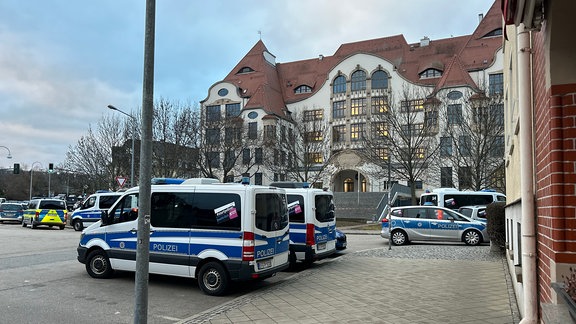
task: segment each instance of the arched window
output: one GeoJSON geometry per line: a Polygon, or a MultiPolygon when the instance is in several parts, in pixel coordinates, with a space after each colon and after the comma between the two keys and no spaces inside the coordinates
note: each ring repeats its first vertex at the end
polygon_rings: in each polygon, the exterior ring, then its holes
{"type": "Polygon", "coordinates": [[[237,73],[237,74],[248,73],[253,72],[255,71],[251,68],[246,66],[246,67],[241,68],[237,73]]]}
{"type": "Polygon", "coordinates": [[[346,91],[346,78],[343,76],[341,75],[334,79],[333,86],[333,93],[345,93],[346,91]]]}
{"type": "Polygon", "coordinates": [[[430,68],[420,73],[420,79],[438,78],[442,76],[442,72],[439,70],[432,68],[430,68]]]}
{"type": "Polygon", "coordinates": [[[308,93],[312,92],[312,88],[306,85],[302,85],[295,88],[294,93],[298,94],[301,93],[308,93]]]}
{"type": "Polygon", "coordinates": [[[388,74],[384,71],[380,70],[378,71],[377,71],[372,74],[371,83],[372,89],[387,89],[388,87],[388,74]]]}
{"type": "Polygon", "coordinates": [[[363,70],[359,70],[354,72],[351,76],[351,91],[356,91],[365,90],[366,88],[366,74],[363,70]]]}
{"type": "Polygon", "coordinates": [[[490,32],[484,35],[483,38],[493,37],[502,36],[502,28],[498,28],[498,29],[493,30],[490,32]]]}

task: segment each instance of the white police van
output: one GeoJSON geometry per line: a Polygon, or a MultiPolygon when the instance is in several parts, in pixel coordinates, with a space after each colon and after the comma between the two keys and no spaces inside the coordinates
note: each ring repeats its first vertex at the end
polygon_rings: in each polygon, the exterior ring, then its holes
{"type": "Polygon", "coordinates": [[[91,224],[100,220],[102,211],[107,210],[114,204],[122,194],[118,192],[100,192],[93,194],[84,200],[79,208],[73,211],[70,217],[70,224],[76,231],[80,231],[91,224]]]}
{"type": "Polygon", "coordinates": [[[336,252],[336,224],[334,208],[333,196],[332,192],[320,189],[309,188],[308,183],[290,182],[275,182],[270,185],[284,188],[286,191],[288,205],[290,229],[290,261],[292,265],[298,261],[309,263],[326,257],[336,252]]]}
{"type": "MultiPolygon", "coordinates": [[[[288,217],[285,191],[279,188],[238,184],[191,184],[185,182],[179,185],[151,185],[150,243],[149,273],[196,278],[202,291],[210,295],[221,295],[225,293],[231,281],[241,281],[269,277],[288,267],[289,245],[288,217]]],[[[135,271],[136,264],[138,187],[128,190],[108,211],[103,213],[102,220],[83,230],[78,248],[78,260],[86,265],[87,272],[94,278],[106,278],[111,276],[114,270],[135,271]]]]}

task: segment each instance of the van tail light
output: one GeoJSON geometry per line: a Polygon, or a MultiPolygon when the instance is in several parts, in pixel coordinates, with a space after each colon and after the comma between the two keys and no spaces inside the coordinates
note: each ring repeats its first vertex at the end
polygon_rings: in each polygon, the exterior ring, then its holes
{"type": "Polygon", "coordinates": [[[389,219],[388,221],[388,218],[384,217],[382,220],[382,222],[383,224],[388,223],[389,219]]]}
{"type": "Polygon", "coordinates": [[[255,237],[253,232],[244,232],[243,235],[242,256],[242,261],[254,261],[255,243],[254,239],[255,237]]]}
{"type": "Polygon", "coordinates": [[[34,216],[35,220],[37,220],[39,219],[39,214],[40,214],[37,210],[35,213],[35,218],[34,216]]]}
{"type": "Polygon", "coordinates": [[[315,230],[315,225],[313,224],[307,223],[306,226],[306,244],[307,246],[311,246],[315,245],[315,236],[314,238],[315,230]]]}

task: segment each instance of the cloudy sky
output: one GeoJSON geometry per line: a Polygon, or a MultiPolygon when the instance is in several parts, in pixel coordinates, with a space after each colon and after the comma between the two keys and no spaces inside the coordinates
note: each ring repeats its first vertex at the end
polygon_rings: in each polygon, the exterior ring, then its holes
{"type": "MultiPolygon", "coordinates": [[[[112,104],[128,112],[141,108],[143,63],[145,0],[110,0],[88,1],[66,0],[0,0],[0,168],[11,168],[13,163],[19,163],[27,170],[36,160],[46,169],[49,163],[59,164],[63,162],[67,151],[105,114],[115,114],[105,106],[112,104]],[[7,159],[8,149],[13,159],[7,159]]],[[[478,14],[488,12],[493,0],[285,0],[246,0],[242,1],[220,0],[156,0],[155,81],[154,97],[184,102],[198,102],[206,98],[209,87],[223,78],[261,37],[279,63],[332,55],[341,44],[401,34],[412,44],[425,35],[434,40],[473,33],[478,21],[478,14]]]]}

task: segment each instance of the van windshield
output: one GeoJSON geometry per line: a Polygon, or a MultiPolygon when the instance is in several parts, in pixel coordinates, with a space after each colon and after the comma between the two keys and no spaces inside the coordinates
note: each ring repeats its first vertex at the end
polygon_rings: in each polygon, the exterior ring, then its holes
{"type": "Polygon", "coordinates": [[[288,224],[288,215],[286,197],[284,194],[272,193],[263,193],[261,194],[256,194],[256,215],[255,224],[258,229],[265,231],[274,231],[284,229],[288,224]]]}
{"type": "Polygon", "coordinates": [[[66,206],[64,201],[58,200],[42,200],[39,205],[39,209],[48,209],[61,210],[66,209],[66,206]]]}
{"type": "Polygon", "coordinates": [[[328,222],[334,220],[334,208],[333,197],[330,195],[318,195],[315,197],[316,215],[316,219],[321,222],[328,222]]]}

